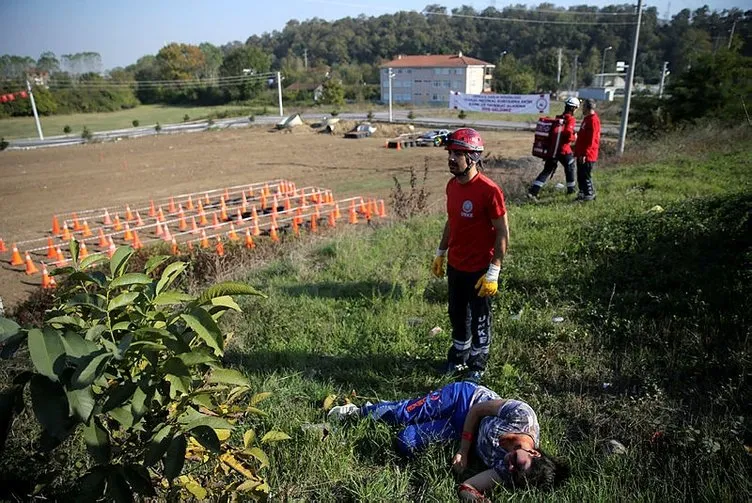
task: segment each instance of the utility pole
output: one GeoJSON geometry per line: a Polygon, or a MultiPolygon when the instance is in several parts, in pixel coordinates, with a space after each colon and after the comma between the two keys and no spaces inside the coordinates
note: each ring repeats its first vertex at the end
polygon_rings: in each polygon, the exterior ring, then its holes
{"type": "Polygon", "coordinates": [[[557,71],[557,84],[560,84],[561,79],[562,61],[562,48],[558,49],[557,71]]]}
{"type": "Polygon", "coordinates": [[[611,46],[609,46],[605,48],[604,47],[602,59],[601,80],[601,87],[605,87],[605,78],[604,74],[605,72],[606,52],[614,48],[611,46]]]}
{"type": "Polygon", "coordinates": [[[29,95],[36,124],[38,135],[40,140],[44,139],[39,118],[31,85],[28,79],[26,81],[27,88],[29,95]]]}
{"type": "Polygon", "coordinates": [[[389,123],[391,123],[393,119],[392,106],[392,80],[394,75],[392,72],[392,68],[388,68],[388,89],[389,119],[389,123]]]}
{"type": "Polygon", "coordinates": [[[577,73],[578,59],[578,55],[575,55],[573,67],[572,92],[577,90],[577,73]]]}
{"type": "Polygon", "coordinates": [[[277,72],[277,83],[278,91],[279,111],[280,117],[284,117],[283,112],[282,96],[281,77],[281,72],[277,72]]]}
{"type": "Polygon", "coordinates": [[[670,73],[667,69],[668,65],[668,61],[664,61],[662,69],[660,84],[659,89],[659,99],[662,98],[663,94],[665,79],[666,76],[670,73]]]}
{"type": "Polygon", "coordinates": [[[627,131],[630,106],[632,89],[638,49],[639,35],[641,23],[642,5],[642,0],[638,0],[637,9],[637,20],[634,33],[631,59],[629,68],[629,72],[625,90],[625,98],[620,129],[618,145],[618,151],[619,155],[623,155],[627,131]]]}
{"type": "Polygon", "coordinates": [[[735,25],[736,27],[737,20],[734,20],[733,24],[732,25],[732,29],[731,29],[727,48],[731,50],[731,46],[735,30],[735,25]]]}
{"type": "Polygon", "coordinates": [[[305,47],[304,50],[304,67],[307,71],[308,67],[307,51],[307,47],[305,47]]]}

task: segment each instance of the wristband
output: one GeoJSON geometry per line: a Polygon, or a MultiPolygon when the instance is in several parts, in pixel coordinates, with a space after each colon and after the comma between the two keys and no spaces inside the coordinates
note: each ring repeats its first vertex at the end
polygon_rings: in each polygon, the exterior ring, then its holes
{"type": "Polygon", "coordinates": [[[473,440],[473,435],[471,432],[463,431],[461,435],[461,437],[463,440],[467,440],[468,442],[472,442],[473,440]]]}
{"type": "Polygon", "coordinates": [[[472,495],[477,498],[484,498],[480,500],[482,501],[485,499],[482,494],[476,489],[468,484],[464,483],[459,485],[459,492],[462,493],[463,491],[468,493],[472,495]]]}
{"type": "Polygon", "coordinates": [[[490,264],[486,273],[485,278],[487,282],[497,282],[500,274],[501,267],[498,265],[490,264]]]}
{"type": "Polygon", "coordinates": [[[436,253],[435,255],[438,257],[442,257],[446,255],[447,251],[447,249],[443,249],[437,248],[436,253]]]}

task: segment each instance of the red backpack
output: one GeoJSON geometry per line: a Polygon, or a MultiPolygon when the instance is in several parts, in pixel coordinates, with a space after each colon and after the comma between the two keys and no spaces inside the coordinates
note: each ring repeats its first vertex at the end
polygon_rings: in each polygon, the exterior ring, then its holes
{"type": "Polygon", "coordinates": [[[555,157],[559,151],[561,133],[564,128],[564,119],[558,118],[543,117],[538,120],[536,128],[532,151],[532,155],[544,159],[551,159],[555,157]]]}

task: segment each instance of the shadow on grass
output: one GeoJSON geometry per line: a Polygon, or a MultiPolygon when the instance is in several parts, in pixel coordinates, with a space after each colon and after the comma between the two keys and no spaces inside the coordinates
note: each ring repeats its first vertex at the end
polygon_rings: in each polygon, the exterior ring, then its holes
{"type": "Polygon", "coordinates": [[[283,287],[282,290],[286,295],[296,297],[305,296],[323,298],[350,299],[370,298],[374,296],[385,297],[389,297],[393,299],[400,299],[403,295],[402,286],[398,284],[372,280],[366,281],[340,282],[327,281],[323,282],[296,284],[293,286],[283,287]]]}
{"type": "Polygon", "coordinates": [[[660,383],[669,394],[687,401],[693,408],[706,406],[707,393],[717,395],[725,385],[728,398],[723,405],[740,412],[752,399],[749,383],[749,327],[752,322],[752,310],[748,304],[752,294],[752,191],[728,195],[689,200],[666,211],[597,222],[588,230],[589,240],[579,245],[578,256],[594,264],[590,271],[561,282],[558,288],[583,301],[587,308],[581,311],[597,336],[597,342],[613,350],[616,378],[630,385],[648,380],[660,383]]]}

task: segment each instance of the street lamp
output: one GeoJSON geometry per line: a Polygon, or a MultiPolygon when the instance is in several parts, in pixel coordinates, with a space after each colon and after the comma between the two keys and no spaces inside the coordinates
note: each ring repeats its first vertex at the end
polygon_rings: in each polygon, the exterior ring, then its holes
{"type": "Polygon", "coordinates": [[[502,52],[500,58],[499,63],[500,67],[503,62],[503,59],[504,57],[507,53],[506,49],[505,51],[502,52]]]}
{"type": "Polygon", "coordinates": [[[392,68],[388,68],[388,86],[389,108],[389,123],[391,123],[393,119],[392,110],[392,79],[397,75],[392,72],[392,68]]]}
{"type": "Polygon", "coordinates": [[[607,46],[609,47],[604,48],[603,52],[602,61],[601,82],[601,87],[605,87],[605,75],[604,77],[605,69],[605,62],[606,52],[614,48],[611,46],[607,46]]]}

